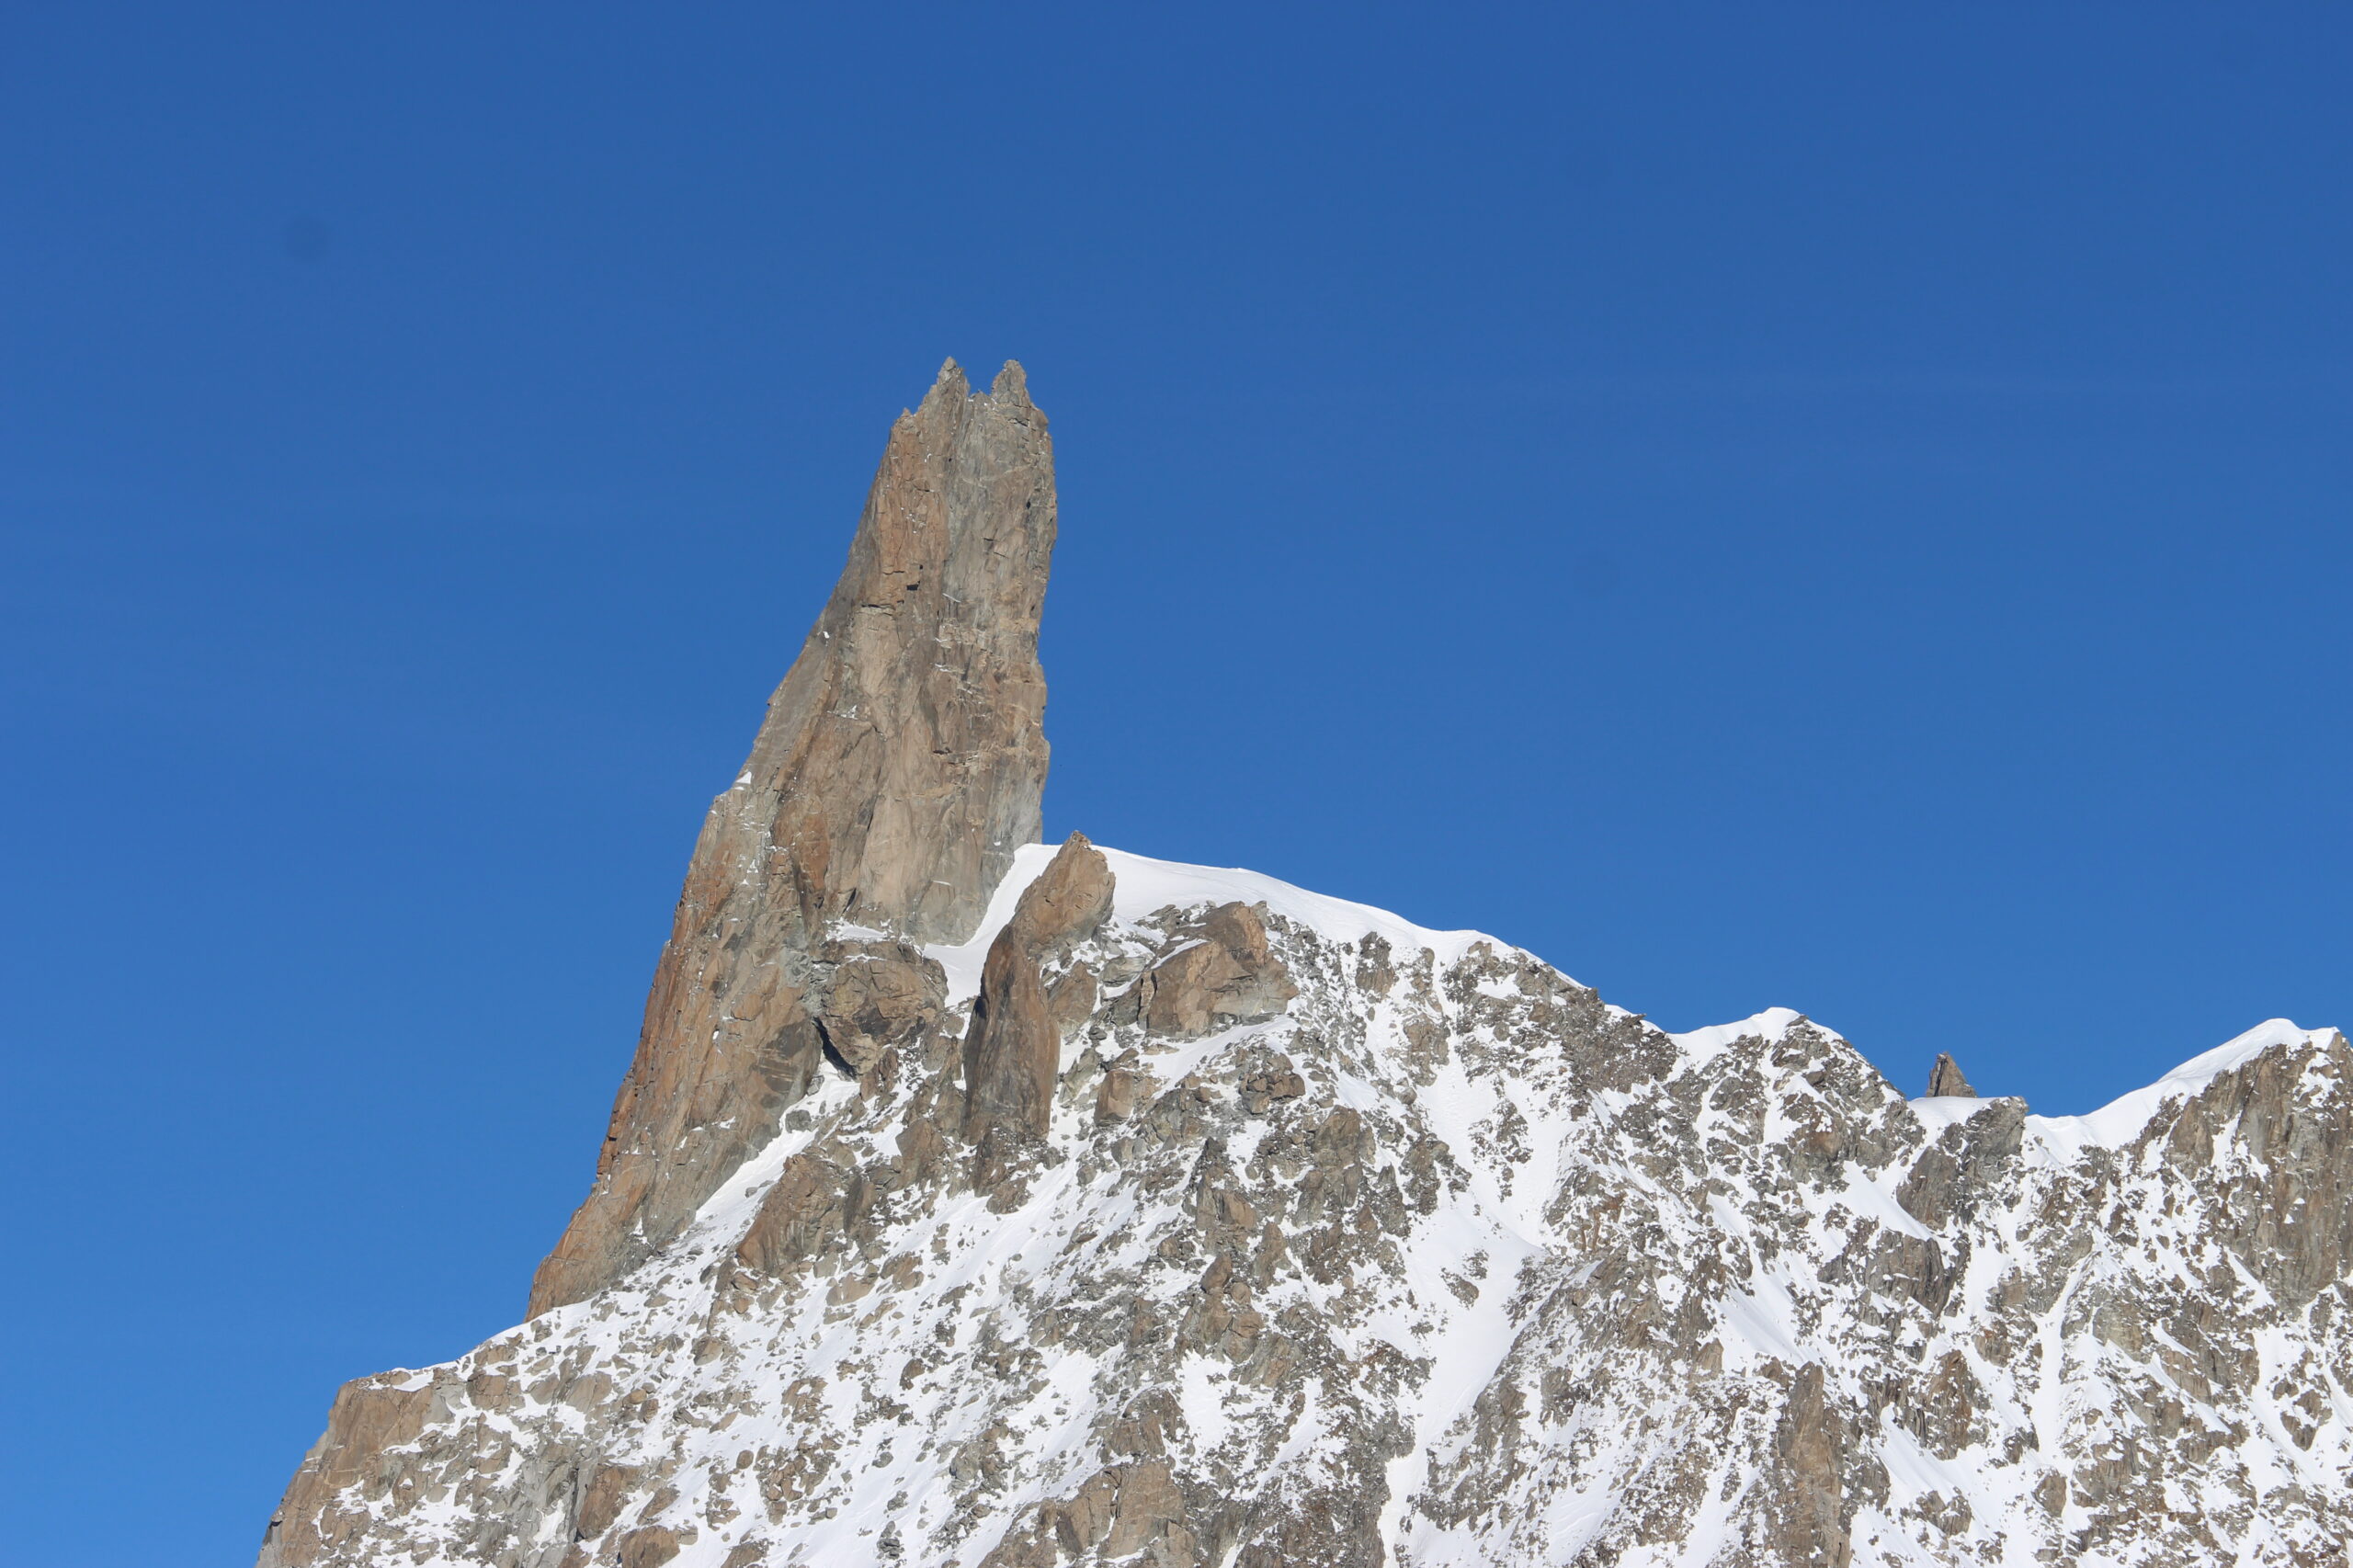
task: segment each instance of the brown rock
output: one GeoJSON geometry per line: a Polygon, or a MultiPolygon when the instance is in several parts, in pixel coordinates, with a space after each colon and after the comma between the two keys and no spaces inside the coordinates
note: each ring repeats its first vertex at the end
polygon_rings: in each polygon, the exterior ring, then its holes
{"type": "Polygon", "coordinates": [[[1841,1471],[1845,1433],[1839,1415],[1825,1397],[1824,1368],[1811,1361],[1797,1371],[1777,1436],[1776,1449],[1784,1470],[1779,1500],[1779,1556],[1776,1561],[1823,1564],[1826,1568],[1846,1568],[1853,1554],[1844,1502],[1841,1471]]]}
{"type": "Polygon", "coordinates": [[[676,1531],[663,1527],[646,1527],[631,1530],[622,1538],[618,1555],[621,1568],[659,1568],[676,1557],[680,1550],[680,1539],[676,1531]]]}
{"type": "MultiPolygon", "coordinates": [[[[2018,1153],[2024,1138],[2025,1110],[2023,1102],[2014,1098],[1988,1101],[1964,1123],[1946,1128],[1937,1142],[1922,1153],[1896,1192],[1898,1203],[1927,1225],[1940,1228],[1958,1213],[1965,1212],[1999,1180],[2005,1165],[2018,1153]]],[[[1924,1275],[1918,1282],[1925,1291],[1932,1282],[1924,1275]]]]}
{"type": "Polygon", "coordinates": [[[618,1096],[593,1189],[533,1282],[529,1312],[587,1297],[659,1247],[774,1129],[822,1066],[824,1036],[812,1014],[813,947],[836,919],[880,928],[912,941],[967,938],[1018,846],[1036,838],[1047,756],[1036,639],[1056,521],[1051,441],[1018,366],[1008,363],[989,394],[972,395],[951,360],[918,409],[895,423],[839,584],[770,706],[741,778],[710,810],[656,973],[637,1052],[618,1096]]]}
{"type": "Polygon", "coordinates": [[[946,980],[939,964],[904,942],[828,942],[818,950],[819,964],[825,982],[817,992],[816,1020],[824,1043],[854,1073],[865,1074],[890,1047],[906,1047],[940,1020],[945,1010],[946,980]]]}
{"type": "Polygon", "coordinates": [[[1081,835],[1074,834],[1019,900],[1013,916],[991,945],[964,1049],[965,1108],[964,1136],[980,1145],[994,1132],[1021,1138],[1041,1138],[1048,1128],[1059,1064],[1060,1037],[1040,970],[1097,930],[1112,907],[1113,878],[1105,858],[1081,835]]]}
{"type": "Polygon", "coordinates": [[[1978,1097],[1950,1054],[1939,1053],[1933,1067],[1926,1093],[1928,1097],[1949,1096],[1978,1097]]]}
{"type": "Polygon", "coordinates": [[[1185,1499],[1165,1459],[1111,1465],[1093,1475],[1069,1500],[1043,1505],[1030,1534],[1014,1534],[983,1560],[983,1568],[1028,1568],[1077,1558],[1108,1562],[1148,1552],[1143,1562],[1186,1565],[1197,1561],[1195,1541],[1185,1523],[1185,1499]]]}
{"type": "Polygon", "coordinates": [[[2348,1289],[2342,1281],[2353,1280],[2353,1163],[2344,1153],[2353,1142],[2352,1099],[2315,1095],[2315,1085],[2353,1083],[2353,1046],[2342,1033],[2330,1033],[2317,1044],[2272,1049],[2216,1078],[2183,1106],[2167,1127],[2156,1122],[2143,1137],[2163,1139],[2167,1163],[2201,1173],[2216,1169],[2218,1152],[2235,1143],[2245,1160],[2223,1163],[2230,1199],[2217,1206],[2207,1236],[2234,1252],[2285,1305],[2299,1310],[2324,1292],[2348,1289]]]}
{"type": "Polygon", "coordinates": [[[863,1176],[806,1151],[788,1158],[735,1250],[738,1263],[762,1275],[781,1275],[839,1244],[857,1227],[869,1196],[863,1176]]]}
{"type": "Polygon", "coordinates": [[[602,1535],[615,1523],[639,1472],[635,1467],[608,1464],[599,1467],[583,1491],[575,1518],[574,1538],[586,1540],[602,1535]]]}
{"type": "Polygon", "coordinates": [[[1134,1051],[1130,1051],[1119,1061],[1107,1067],[1097,1093],[1095,1112],[1097,1121],[1108,1123],[1125,1120],[1134,1113],[1139,1099],[1149,1081],[1147,1074],[1138,1066],[1134,1051]]]}
{"type": "Polygon", "coordinates": [[[364,1495],[383,1489],[377,1474],[385,1469],[383,1451],[414,1441],[433,1416],[440,1390],[434,1382],[408,1389],[409,1374],[397,1371],[347,1382],[335,1395],[325,1431],[298,1470],[267,1530],[256,1568],[294,1568],[331,1559],[336,1547],[366,1528],[369,1516],[341,1506],[337,1494],[358,1485],[364,1495]]]}
{"type": "Polygon", "coordinates": [[[1298,992],[1270,948],[1262,917],[1253,907],[1234,902],[1211,910],[1196,931],[1183,933],[1185,940],[1144,974],[1138,985],[1138,1001],[1143,1022],[1155,1035],[1195,1037],[1239,1023],[1256,1022],[1279,1015],[1298,992]]]}
{"type": "Polygon", "coordinates": [[[1118,1504],[1101,1551],[1106,1558],[1120,1558],[1137,1552],[1171,1533],[1177,1536],[1188,1556],[1190,1543],[1183,1529],[1184,1508],[1182,1494],[1176,1485],[1166,1460],[1153,1460],[1115,1467],[1118,1483],[1118,1504]]]}
{"type": "Polygon", "coordinates": [[[1066,1034],[1086,1022],[1092,1017],[1099,998],[1100,985],[1097,976],[1091,969],[1083,964],[1074,967],[1049,986],[1047,990],[1049,1011],[1058,1029],[1066,1034]]]}

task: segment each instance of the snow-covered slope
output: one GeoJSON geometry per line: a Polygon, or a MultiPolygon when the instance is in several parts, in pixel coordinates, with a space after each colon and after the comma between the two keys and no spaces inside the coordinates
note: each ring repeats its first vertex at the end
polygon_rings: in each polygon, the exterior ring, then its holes
{"type": "MultiPolygon", "coordinates": [[[[264,1562],[733,1568],[794,1563],[1553,1564],[2326,1562],[2353,1534],[2347,1041],[2336,1033],[2268,1023],[2088,1117],[2042,1119],[2013,1100],[1906,1100],[1839,1037],[1789,1011],[1670,1037],[1519,949],[1472,932],[1441,933],[1259,876],[1109,853],[1111,915],[1039,974],[1063,1041],[1050,1126],[1003,1173],[981,1177],[959,1136],[964,1034],[993,943],[1055,851],[1024,848],[972,942],[924,949],[938,1000],[836,1065],[667,1245],[608,1290],[535,1318],[450,1364],[351,1384],[273,1526],[264,1562]]],[[[889,963],[876,933],[838,928],[831,964],[889,963]]]]}

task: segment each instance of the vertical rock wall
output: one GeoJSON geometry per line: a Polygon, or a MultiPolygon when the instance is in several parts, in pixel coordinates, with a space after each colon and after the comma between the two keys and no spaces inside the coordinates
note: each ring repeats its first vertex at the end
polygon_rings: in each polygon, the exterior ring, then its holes
{"type": "Polygon", "coordinates": [[[655,1251],[774,1130],[824,1063],[828,927],[840,921],[915,942],[961,940],[972,935],[1017,846],[1037,839],[1047,756],[1037,636],[1057,521],[1051,439],[1018,365],[1008,362],[988,393],[973,394],[951,360],[918,408],[895,422],[838,586],[777,692],[740,778],[710,809],[652,987],[638,1050],[620,1091],[592,1190],[533,1281],[529,1312],[585,1298],[655,1251]]]}

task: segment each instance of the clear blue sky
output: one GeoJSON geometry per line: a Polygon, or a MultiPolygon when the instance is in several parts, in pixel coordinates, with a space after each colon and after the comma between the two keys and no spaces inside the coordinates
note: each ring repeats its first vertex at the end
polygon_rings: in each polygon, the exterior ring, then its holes
{"type": "Polygon", "coordinates": [[[1944,1049],[1986,1090],[2080,1111],[2270,1015],[2351,1025],[2347,609],[2353,406],[2353,13],[2338,6],[1266,7],[892,8],[870,23],[785,7],[14,7],[0,27],[0,816],[12,1283],[0,1296],[0,1477],[12,1562],[240,1564],[343,1378],[454,1355],[517,1316],[529,1271],[583,1191],[693,836],[835,574],[889,421],[950,353],[984,373],[1018,356],[1059,441],[1064,535],[1049,609],[1050,832],[1269,873],[1525,945],[1675,1028],[1791,1005],[1842,1030],[1912,1093],[1944,1049]]]}

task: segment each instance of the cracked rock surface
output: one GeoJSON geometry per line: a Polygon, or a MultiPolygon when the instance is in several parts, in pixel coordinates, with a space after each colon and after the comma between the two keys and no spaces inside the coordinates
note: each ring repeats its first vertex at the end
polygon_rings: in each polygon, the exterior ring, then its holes
{"type": "Polygon", "coordinates": [[[1047,757],[1037,638],[1057,518],[1051,442],[1019,366],[1008,362],[988,392],[973,394],[951,360],[918,407],[894,423],[838,585],[776,694],[740,777],[709,809],[649,997],[638,1051],[619,1094],[591,1191],[532,1283],[529,1312],[585,1299],[665,1244],[743,1160],[772,1138],[782,1112],[810,1089],[830,1051],[854,1063],[880,1050],[869,1023],[918,1006],[922,980],[873,942],[963,939],[972,931],[1017,847],[1037,839],[1047,757]]]}

